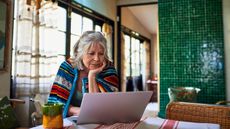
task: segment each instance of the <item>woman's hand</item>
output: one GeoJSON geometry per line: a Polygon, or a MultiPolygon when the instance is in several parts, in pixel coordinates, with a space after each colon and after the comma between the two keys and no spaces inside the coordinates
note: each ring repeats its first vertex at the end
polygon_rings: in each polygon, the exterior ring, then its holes
{"type": "Polygon", "coordinates": [[[106,65],[106,61],[103,61],[103,64],[99,67],[96,69],[90,70],[88,74],[88,77],[95,77],[96,75],[97,74],[102,71],[105,67],[106,65]]]}
{"type": "Polygon", "coordinates": [[[71,105],[70,104],[68,112],[68,116],[78,116],[80,112],[80,107],[75,107],[71,105]]]}
{"type": "Polygon", "coordinates": [[[89,88],[89,93],[99,92],[98,86],[96,80],[96,74],[97,74],[102,71],[105,67],[106,65],[106,61],[104,61],[102,65],[100,65],[102,66],[98,68],[93,70],[90,70],[88,74],[88,82],[89,80],[88,84],[89,88]]]}

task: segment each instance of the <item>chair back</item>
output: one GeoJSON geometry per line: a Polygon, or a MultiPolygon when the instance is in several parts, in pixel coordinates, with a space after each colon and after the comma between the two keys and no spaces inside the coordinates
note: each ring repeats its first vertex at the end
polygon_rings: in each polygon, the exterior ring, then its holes
{"type": "Polygon", "coordinates": [[[220,125],[221,127],[221,129],[230,129],[230,107],[226,106],[207,104],[191,103],[185,102],[172,102],[167,105],[166,114],[166,118],[169,119],[184,121],[196,122],[207,123],[215,123],[220,125]]]}

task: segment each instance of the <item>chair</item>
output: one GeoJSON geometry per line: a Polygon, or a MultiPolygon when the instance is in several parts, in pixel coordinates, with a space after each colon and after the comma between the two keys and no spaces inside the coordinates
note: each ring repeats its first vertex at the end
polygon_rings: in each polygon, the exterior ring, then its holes
{"type": "Polygon", "coordinates": [[[169,119],[184,121],[196,122],[209,123],[215,123],[220,125],[221,127],[221,129],[230,129],[230,107],[226,106],[222,106],[213,104],[203,104],[197,103],[179,102],[171,102],[167,105],[166,112],[166,118],[169,119]]]}

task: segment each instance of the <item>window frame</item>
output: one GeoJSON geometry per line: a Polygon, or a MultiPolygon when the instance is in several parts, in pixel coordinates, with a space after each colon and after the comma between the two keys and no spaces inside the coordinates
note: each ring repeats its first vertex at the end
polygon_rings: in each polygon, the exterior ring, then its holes
{"type": "MultiPolygon", "coordinates": [[[[130,40],[130,49],[129,54],[132,55],[132,44],[131,46],[132,42],[132,38],[134,38],[140,41],[140,44],[138,45],[142,46],[140,45],[144,43],[144,41],[146,41],[150,43],[150,39],[147,38],[139,34],[138,36],[133,33],[134,31],[130,29],[129,28],[122,25],[121,28],[121,30],[124,34],[125,35],[129,36],[130,40]]],[[[131,67],[133,63],[132,62],[132,57],[130,57],[129,66],[130,66],[129,71],[130,71],[129,76],[125,75],[127,76],[125,77],[135,77],[131,75],[133,74],[132,72],[132,67],[131,67]]],[[[138,63],[139,67],[139,72],[141,76],[141,71],[142,71],[141,67],[143,63],[141,63],[141,56],[140,58],[141,54],[141,49],[139,49],[139,65],[138,63]]]]}
{"type": "MultiPolygon", "coordinates": [[[[62,30],[56,30],[62,32],[66,35],[63,37],[65,37],[64,41],[62,41],[65,46],[63,54],[57,54],[63,56],[63,59],[68,59],[70,56],[70,51],[71,33],[71,16],[69,15],[72,9],[73,8],[77,8],[77,6],[71,3],[71,1],[66,2],[64,1],[58,1],[58,6],[65,9],[66,11],[66,28],[62,30]]],[[[97,19],[95,23],[95,24],[100,25],[102,26],[104,22],[112,26],[112,37],[111,41],[112,49],[112,58],[114,61],[114,21],[111,20],[101,15],[96,13],[95,14],[94,10],[92,15],[96,15],[95,16],[96,17],[91,20],[95,21],[95,19],[97,19]],[[98,21],[98,19],[100,19],[101,22],[98,21]],[[102,17],[100,18],[98,17],[102,17]]],[[[12,67],[15,65],[12,65],[11,68],[11,89],[10,96],[16,96],[16,86],[14,82],[16,79],[15,67],[12,67]]],[[[14,49],[14,44],[12,44],[12,52],[15,53],[16,53],[14,49]]],[[[15,24],[15,17],[13,17],[13,24],[15,24]]],[[[12,37],[16,36],[16,35],[13,29],[13,33],[14,33],[12,37]]],[[[12,55],[13,59],[15,55],[13,53],[12,55]]],[[[16,6],[15,3],[14,6],[16,6]]],[[[84,14],[83,11],[82,14],[84,14]]],[[[93,28],[95,28],[94,25],[93,28]]],[[[14,63],[14,61],[11,62],[14,63]]],[[[31,74],[32,76],[34,75],[32,74],[31,74]]],[[[35,66],[30,66],[33,67],[35,66]]]]}
{"type": "Polygon", "coordinates": [[[100,25],[102,30],[103,23],[106,23],[112,26],[112,43],[112,59],[114,62],[114,48],[115,50],[114,39],[114,21],[102,15],[83,5],[79,3],[74,1],[73,2],[69,1],[71,2],[58,1],[58,6],[60,6],[66,9],[67,10],[67,14],[66,31],[66,53],[65,55],[67,60],[70,57],[71,53],[70,54],[71,48],[71,12],[74,12],[84,17],[86,17],[92,20],[93,22],[93,30],[95,30],[95,25],[100,25]],[[88,11],[86,10],[90,10],[90,12],[88,11]]]}

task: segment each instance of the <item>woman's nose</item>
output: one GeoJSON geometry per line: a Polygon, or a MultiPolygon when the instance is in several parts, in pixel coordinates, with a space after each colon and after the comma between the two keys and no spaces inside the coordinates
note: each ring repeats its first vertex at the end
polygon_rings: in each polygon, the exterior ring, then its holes
{"type": "Polygon", "coordinates": [[[98,61],[96,60],[99,60],[99,55],[97,54],[95,54],[94,59],[94,60],[98,61]]]}

